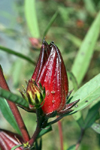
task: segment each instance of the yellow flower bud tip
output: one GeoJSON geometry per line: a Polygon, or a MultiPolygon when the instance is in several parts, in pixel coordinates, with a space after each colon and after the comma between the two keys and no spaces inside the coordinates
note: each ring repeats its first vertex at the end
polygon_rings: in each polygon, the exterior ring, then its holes
{"type": "Polygon", "coordinates": [[[27,92],[27,96],[29,104],[35,105],[33,104],[34,98],[32,96],[31,92],[27,92]]]}
{"type": "Polygon", "coordinates": [[[35,100],[36,104],[39,104],[39,98],[41,98],[36,95],[35,96],[35,100]]]}
{"type": "Polygon", "coordinates": [[[18,89],[20,90],[19,91],[24,99],[26,99],[29,104],[29,108],[32,109],[34,108],[32,107],[36,108],[40,108],[39,107],[43,106],[44,102],[45,94],[46,96],[45,91],[45,87],[42,87],[41,83],[39,83],[39,87],[33,79],[32,79],[27,82],[27,86],[26,90],[24,86],[23,85],[23,90],[18,89]]]}
{"type": "Polygon", "coordinates": [[[28,141],[27,143],[23,143],[23,147],[26,148],[30,148],[30,145],[28,141]]]}
{"type": "Polygon", "coordinates": [[[42,103],[45,97],[45,88],[44,88],[41,86],[43,88],[39,88],[41,87],[37,85],[36,82],[32,79],[30,80],[29,80],[26,91],[26,93],[29,103],[30,104],[37,108],[37,107],[41,107],[41,103],[42,103]]]}

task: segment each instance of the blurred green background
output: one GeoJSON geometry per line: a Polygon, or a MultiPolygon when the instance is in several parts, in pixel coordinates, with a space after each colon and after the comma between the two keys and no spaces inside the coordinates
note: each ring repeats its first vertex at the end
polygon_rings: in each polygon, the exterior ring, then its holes
{"type": "MultiPolygon", "coordinates": [[[[47,42],[54,41],[59,48],[61,52],[66,66],[66,70],[71,71],[72,65],[82,42],[97,14],[100,10],[100,0],[40,0],[36,0],[35,5],[31,5],[31,3],[27,0],[8,0],[10,1],[4,0],[0,2],[0,45],[8,48],[27,56],[36,62],[39,54],[39,49],[41,45],[44,33],[50,21],[51,21],[50,27],[45,37],[47,42]],[[32,45],[29,39],[31,37],[35,38],[32,45]]],[[[35,65],[32,64],[25,60],[2,51],[0,51],[0,64],[2,65],[5,76],[9,86],[12,92],[19,94],[18,89],[21,89],[23,84],[25,87],[25,81],[30,79],[34,70],[35,65]]],[[[76,143],[79,138],[80,134],[80,129],[78,125],[75,121],[71,115],[62,119],[62,124],[64,139],[64,149],[66,149],[70,146],[76,143]]],[[[90,64],[87,72],[81,84],[82,85],[88,81],[100,72],[100,34],[98,40],[96,43],[94,53],[90,64]]],[[[90,128],[87,129],[82,141],[81,145],[79,149],[82,150],[100,150],[100,136],[90,128]]],[[[43,150],[60,150],[59,137],[57,123],[53,127],[53,131],[43,136],[43,150]]],[[[34,132],[36,123],[36,119],[34,114],[27,113],[23,110],[20,110],[30,133],[30,136],[34,132]]],[[[0,112],[0,128],[9,129],[13,131],[12,127],[10,126],[4,118],[0,112]]]]}

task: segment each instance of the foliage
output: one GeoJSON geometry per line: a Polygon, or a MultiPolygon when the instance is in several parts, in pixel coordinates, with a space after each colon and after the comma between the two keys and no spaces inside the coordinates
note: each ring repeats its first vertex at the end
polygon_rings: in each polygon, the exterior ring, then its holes
{"type": "MultiPolygon", "coordinates": [[[[60,47],[63,59],[67,70],[69,70],[67,74],[69,79],[69,90],[74,89],[67,103],[80,99],[79,103],[73,108],[74,112],[70,112],[69,116],[65,117],[62,121],[63,127],[62,126],[64,137],[64,149],[73,150],[78,149],[82,150],[95,149],[99,150],[100,146],[99,136],[100,132],[100,115],[99,111],[100,105],[100,76],[99,72],[100,68],[100,20],[100,0],[92,1],[94,0],[77,0],[77,2],[74,0],[63,1],[57,0],[56,1],[50,0],[41,0],[37,1],[33,0],[27,1],[15,0],[13,5],[11,6],[15,8],[17,16],[14,18],[12,14],[10,18],[8,13],[1,12],[3,18],[13,21],[13,25],[6,26],[1,21],[0,26],[0,30],[2,34],[12,40],[16,45],[22,45],[17,50],[11,45],[5,45],[2,41],[2,37],[1,35],[0,54],[0,63],[5,70],[4,62],[1,57],[5,54],[4,59],[9,61],[9,70],[6,74],[7,80],[12,90],[16,93],[16,88],[20,88],[23,83],[24,79],[30,79],[34,69],[39,53],[41,42],[45,37],[47,41],[53,41],[60,47]],[[34,37],[33,43],[30,43],[29,37],[34,37]],[[10,56],[10,54],[14,55],[17,57],[10,56]],[[95,141],[93,144],[91,140],[95,141]],[[16,25],[18,26],[16,29],[16,25]],[[10,61],[10,57],[12,61],[10,61]]],[[[15,130],[19,133],[19,130],[12,113],[5,99],[8,99],[12,101],[17,104],[27,108],[28,106],[27,102],[17,94],[14,94],[11,92],[6,91],[0,88],[0,101],[3,103],[0,103],[0,109],[5,119],[12,125],[15,130]]],[[[52,128],[51,125],[46,127],[42,130],[38,136],[39,139],[43,136],[43,149],[60,149],[58,145],[57,138],[57,125],[54,123],[53,127],[55,131],[51,132],[52,128]],[[53,143],[54,138],[56,138],[56,142],[53,143]],[[53,132],[55,132],[55,134],[52,138],[53,132]],[[55,148],[51,145],[55,144],[55,148]],[[47,134],[49,137],[48,139],[47,134]]],[[[31,130],[29,130],[30,135],[31,135],[35,127],[36,122],[33,120],[34,116],[30,117],[30,113],[24,112],[20,110],[23,115],[23,119],[27,125],[31,127],[31,130]],[[26,114],[29,117],[25,118],[26,114]],[[31,123],[29,123],[29,118],[31,123]]],[[[42,141],[36,140],[35,145],[37,149],[41,149],[42,141]]]]}

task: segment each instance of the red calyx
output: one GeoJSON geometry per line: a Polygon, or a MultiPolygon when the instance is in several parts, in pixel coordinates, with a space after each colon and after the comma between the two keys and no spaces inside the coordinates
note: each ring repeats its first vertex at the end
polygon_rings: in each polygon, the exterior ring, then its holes
{"type": "Polygon", "coordinates": [[[66,101],[66,97],[68,93],[68,81],[65,66],[60,52],[57,46],[53,43],[52,43],[49,45],[44,41],[42,45],[39,58],[34,72],[31,78],[35,80],[37,84],[41,83],[42,86],[45,87],[46,92],[46,96],[44,100],[45,100],[44,105],[43,104],[42,109],[45,114],[49,114],[53,112],[53,111],[57,111],[58,112],[65,108],[66,101]]]}
{"type": "MultiPolygon", "coordinates": [[[[23,140],[21,136],[15,133],[13,133],[9,131],[1,129],[0,130],[0,146],[1,150],[12,150],[10,149],[14,147],[14,146],[22,144],[23,140]]],[[[18,147],[18,148],[15,149],[17,150],[23,150],[23,148],[22,147],[18,147]]]]}

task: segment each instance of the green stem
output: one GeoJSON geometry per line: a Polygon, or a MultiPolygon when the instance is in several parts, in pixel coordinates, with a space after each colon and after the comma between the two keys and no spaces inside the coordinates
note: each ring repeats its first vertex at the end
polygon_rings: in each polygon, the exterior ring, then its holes
{"type": "Polygon", "coordinates": [[[19,57],[25,60],[26,60],[34,65],[37,63],[28,57],[20,53],[14,51],[8,48],[1,46],[0,45],[0,50],[4,51],[8,53],[19,57]]]}
{"type": "Polygon", "coordinates": [[[50,21],[45,30],[43,35],[43,39],[44,39],[48,31],[55,20],[58,14],[58,10],[57,10],[52,17],[50,21]]]}
{"type": "Polygon", "coordinates": [[[29,144],[32,146],[35,141],[37,138],[37,137],[41,130],[41,123],[40,114],[40,110],[38,109],[36,109],[37,120],[37,124],[36,129],[32,137],[29,141],[29,144]]]}
{"type": "Polygon", "coordinates": [[[79,147],[84,135],[85,131],[84,129],[81,129],[81,132],[78,142],[77,142],[75,150],[78,150],[79,147]]]}

